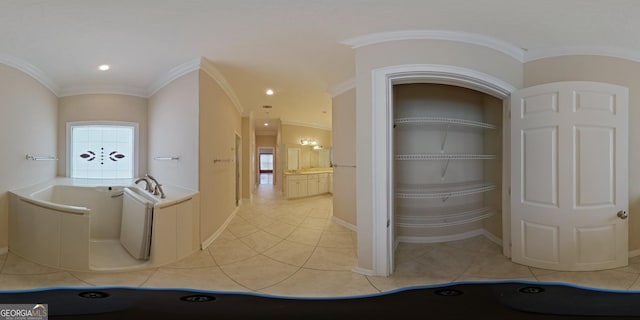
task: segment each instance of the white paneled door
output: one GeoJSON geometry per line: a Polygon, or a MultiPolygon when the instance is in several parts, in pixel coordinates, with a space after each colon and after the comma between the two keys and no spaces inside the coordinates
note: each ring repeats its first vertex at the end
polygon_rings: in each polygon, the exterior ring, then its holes
{"type": "Polygon", "coordinates": [[[628,89],[610,84],[590,82],[559,82],[536,86],[517,91],[511,96],[511,146],[512,160],[511,183],[511,255],[514,262],[540,268],[571,271],[581,271],[613,268],[628,265],[628,89]]]}

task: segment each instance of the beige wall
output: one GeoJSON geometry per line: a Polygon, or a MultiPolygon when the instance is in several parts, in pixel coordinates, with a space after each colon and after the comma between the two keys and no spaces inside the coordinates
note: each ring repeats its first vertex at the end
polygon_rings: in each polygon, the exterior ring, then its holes
{"type": "Polygon", "coordinates": [[[200,162],[199,169],[201,178],[200,182],[201,216],[201,236],[203,240],[209,239],[215,232],[219,230],[236,209],[235,196],[236,185],[235,174],[236,163],[228,161],[234,159],[235,135],[240,135],[242,131],[242,119],[240,114],[223,90],[213,78],[204,71],[200,71],[200,82],[199,91],[200,105],[199,126],[200,142],[199,146],[200,152],[200,162]],[[214,163],[214,159],[224,161],[214,163]]]}
{"type": "Polygon", "coordinates": [[[148,172],[164,184],[178,186],[198,191],[199,185],[198,159],[199,149],[199,125],[198,121],[199,113],[199,74],[197,70],[175,80],[155,93],[149,100],[148,115],[148,172]],[[175,156],[180,157],[179,161],[166,161],[152,160],[156,157],[168,157],[175,156]]]}
{"type": "Polygon", "coordinates": [[[57,151],[56,127],[57,109],[57,97],[49,90],[34,79],[22,72],[6,65],[0,64],[0,151],[0,205],[0,252],[6,252],[8,245],[8,190],[30,185],[56,177],[56,161],[29,161],[24,158],[27,154],[47,156],[60,156],[57,151]]]}
{"type": "Polygon", "coordinates": [[[58,118],[58,154],[59,158],[58,165],[58,175],[63,176],[67,176],[67,139],[66,126],[68,122],[79,121],[121,121],[134,122],[139,124],[138,130],[139,132],[138,176],[143,175],[147,172],[147,152],[148,148],[147,141],[147,134],[148,130],[147,119],[147,109],[148,99],[144,98],[124,95],[112,94],[87,94],[82,95],[63,97],[59,99],[58,118]]]}
{"type": "Polygon", "coordinates": [[[277,143],[277,136],[260,135],[256,135],[256,146],[257,148],[262,147],[270,147],[275,148],[277,143]]]}
{"type": "Polygon", "coordinates": [[[564,56],[537,60],[529,62],[524,65],[524,85],[527,87],[545,83],[560,81],[592,81],[616,84],[629,88],[629,201],[629,250],[636,255],[640,249],[640,218],[635,216],[640,213],[640,184],[636,183],[640,178],[640,127],[635,125],[635,121],[640,119],[640,69],[640,63],[632,61],[610,57],[596,56],[588,56],[564,56]]]}
{"type": "Polygon", "coordinates": [[[356,160],[356,132],[354,124],[356,123],[356,90],[352,89],[333,97],[332,105],[332,118],[333,136],[341,138],[333,140],[333,163],[338,164],[333,169],[333,217],[353,226],[357,226],[356,211],[356,170],[355,166],[356,160]]]}
{"type": "Polygon", "coordinates": [[[358,268],[365,272],[373,270],[374,255],[373,241],[373,220],[372,161],[373,132],[372,119],[372,71],[382,67],[423,64],[434,64],[461,67],[484,73],[508,83],[515,87],[521,87],[523,76],[523,67],[521,63],[512,57],[492,49],[471,44],[440,40],[404,40],[393,41],[361,47],[355,50],[356,68],[356,144],[357,163],[356,174],[358,238],[358,268]]]}
{"type": "Polygon", "coordinates": [[[300,145],[300,140],[306,138],[315,139],[321,145],[325,147],[331,147],[331,130],[320,129],[316,128],[301,126],[297,125],[283,124],[282,127],[282,143],[288,145],[300,145]]]}

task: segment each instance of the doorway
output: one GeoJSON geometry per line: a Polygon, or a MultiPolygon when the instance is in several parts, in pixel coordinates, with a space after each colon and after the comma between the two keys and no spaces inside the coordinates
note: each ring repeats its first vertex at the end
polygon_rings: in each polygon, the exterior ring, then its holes
{"type": "MultiPolygon", "coordinates": [[[[393,122],[391,110],[393,98],[393,86],[402,83],[428,83],[454,85],[484,93],[504,101],[515,88],[508,84],[492,76],[468,69],[443,65],[406,65],[381,68],[373,71],[373,115],[372,140],[375,147],[372,152],[371,165],[374,173],[370,182],[373,186],[372,201],[372,209],[373,213],[372,230],[358,230],[359,241],[372,243],[373,249],[372,274],[387,276],[393,273],[394,265],[394,249],[396,245],[395,231],[396,225],[394,214],[395,197],[393,164],[395,160],[393,154],[393,122]],[[366,237],[373,234],[380,235],[369,239],[366,237]]],[[[502,177],[503,181],[509,178],[509,165],[508,153],[503,153],[502,158],[502,177]]],[[[506,192],[508,188],[503,188],[508,184],[502,183],[503,189],[496,191],[502,193],[502,210],[509,210],[506,192]]],[[[503,214],[503,242],[510,237],[504,231],[509,223],[503,214]]],[[[509,123],[505,105],[502,114],[504,127],[509,123]]],[[[502,249],[509,249],[504,244],[502,249]]],[[[443,198],[448,199],[449,193],[443,198]]],[[[358,219],[362,218],[359,212],[358,219]]]]}
{"type": "Polygon", "coordinates": [[[259,155],[258,167],[259,177],[259,184],[262,185],[266,184],[269,185],[273,185],[274,181],[273,177],[275,168],[275,161],[274,149],[271,147],[258,147],[259,155]]]}
{"type": "Polygon", "coordinates": [[[241,137],[237,134],[235,134],[235,187],[235,197],[236,207],[240,206],[241,198],[241,176],[240,178],[241,172],[241,137]]]}

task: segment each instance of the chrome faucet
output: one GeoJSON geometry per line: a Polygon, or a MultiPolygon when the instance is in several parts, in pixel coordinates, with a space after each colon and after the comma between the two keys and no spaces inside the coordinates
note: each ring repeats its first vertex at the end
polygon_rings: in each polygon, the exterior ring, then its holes
{"type": "Polygon", "coordinates": [[[159,196],[163,199],[166,198],[166,197],[162,188],[162,184],[159,183],[155,178],[148,174],[145,174],[145,177],[151,180],[155,183],[155,186],[153,187],[153,191],[151,190],[148,191],[153,192],[154,195],[161,195],[159,196]]]}
{"type": "Polygon", "coordinates": [[[145,183],[145,190],[151,192],[151,193],[153,192],[152,183],[148,177],[139,177],[141,178],[137,178],[134,183],[137,184],[140,182],[144,181],[145,183]]]}

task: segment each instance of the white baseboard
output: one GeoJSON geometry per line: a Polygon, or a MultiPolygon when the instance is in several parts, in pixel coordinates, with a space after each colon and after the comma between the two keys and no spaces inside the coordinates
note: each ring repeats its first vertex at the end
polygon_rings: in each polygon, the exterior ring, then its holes
{"type": "Polygon", "coordinates": [[[359,267],[354,267],[352,270],[353,272],[367,276],[373,276],[375,275],[372,269],[367,269],[359,267]]]}
{"type": "Polygon", "coordinates": [[[640,256],[640,249],[636,249],[636,250],[629,251],[628,256],[630,258],[638,256],[640,256]]]}
{"type": "Polygon", "coordinates": [[[349,229],[353,231],[357,232],[357,226],[347,222],[339,218],[337,218],[334,216],[333,215],[332,220],[333,222],[339,225],[349,229]]]}
{"type": "Polygon", "coordinates": [[[467,232],[457,234],[441,236],[415,237],[417,236],[398,236],[396,240],[400,242],[413,243],[433,243],[453,241],[461,240],[473,237],[480,235],[485,235],[485,231],[482,229],[478,229],[467,232]]]}
{"type": "Polygon", "coordinates": [[[204,241],[201,244],[201,249],[203,250],[205,249],[213,243],[217,237],[219,237],[224,231],[236,215],[240,207],[236,207],[232,213],[226,220],[221,227],[217,230],[209,237],[204,241]]]}

